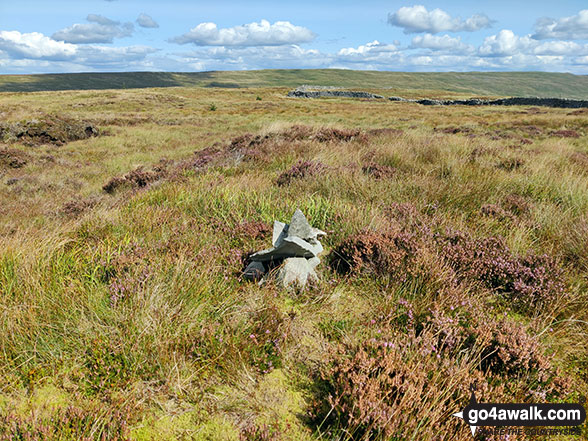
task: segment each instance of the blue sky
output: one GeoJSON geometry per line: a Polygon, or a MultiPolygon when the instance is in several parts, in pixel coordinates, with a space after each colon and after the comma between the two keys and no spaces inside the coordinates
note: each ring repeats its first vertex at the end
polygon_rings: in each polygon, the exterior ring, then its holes
{"type": "Polygon", "coordinates": [[[339,68],[405,71],[489,71],[534,70],[588,74],[588,4],[584,1],[511,1],[497,0],[490,2],[454,1],[437,2],[371,1],[219,1],[215,2],[131,0],[24,0],[16,1],[0,0],[0,73],[90,72],[95,71],[187,71],[280,68],[339,68]]]}

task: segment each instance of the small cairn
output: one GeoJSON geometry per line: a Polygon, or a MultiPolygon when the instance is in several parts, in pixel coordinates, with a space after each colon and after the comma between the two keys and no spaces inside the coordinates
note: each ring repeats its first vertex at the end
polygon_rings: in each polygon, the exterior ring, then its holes
{"type": "Polygon", "coordinates": [[[272,243],[274,247],[254,253],[250,256],[251,262],[244,271],[243,275],[246,280],[260,280],[267,274],[270,268],[280,267],[277,273],[276,278],[283,287],[290,288],[294,285],[305,286],[307,282],[318,279],[315,269],[320,262],[318,255],[324,250],[318,239],[327,233],[311,226],[302,212],[297,208],[289,225],[279,221],[274,221],[272,243]]]}

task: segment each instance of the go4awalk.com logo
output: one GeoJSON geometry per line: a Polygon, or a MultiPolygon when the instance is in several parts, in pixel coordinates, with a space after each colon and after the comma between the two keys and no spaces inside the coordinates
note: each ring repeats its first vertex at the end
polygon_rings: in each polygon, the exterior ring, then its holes
{"type": "Polygon", "coordinates": [[[579,427],[586,419],[586,411],[581,403],[540,403],[536,404],[508,403],[477,403],[473,390],[469,403],[462,411],[452,415],[463,419],[465,423],[469,425],[473,436],[480,426],[502,427],[509,426],[521,427],[552,426],[569,428],[556,430],[549,433],[566,434],[581,434],[579,427]]]}

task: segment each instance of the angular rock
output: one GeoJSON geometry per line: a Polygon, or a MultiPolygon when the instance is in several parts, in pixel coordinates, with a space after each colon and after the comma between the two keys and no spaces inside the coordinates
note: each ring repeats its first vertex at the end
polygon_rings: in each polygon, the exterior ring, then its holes
{"type": "Polygon", "coordinates": [[[317,280],[318,277],[309,261],[305,258],[286,258],[277,275],[277,281],[285,287],[287,288],[297,284],[302,287],[305,286],[308,281],[317,280]]]}
{"type": "Polygon", "coordinates": [[[261,262],[278,261],[290,257],[300,257],[311,258],[316,256],[322,252],[323,248],[320,242],[310,243],[298,237],[292,237],[288,236],[282,240],[278,247],[273,248],[260,251],[250,256],[252,261],[261,262]]]}
{"type": "Polygon", "coordinates": [[[289,227],[290,226],[282,222],[276,220],[274,221],[272,243],[274,247],[278,247],[281,242],[287,235],[289,227]]]}
{"type": "Polygon", "coordinates": [[[312,237],[312,228],[304,215],[300,209],[297,209],[293,215],[288,229],[288,237],[298,237],[302,239],[307,239],[312,237]]]}
{"type": "Polygon", "coordinates": [[[253,261],[245,268],[243,273],[243,277],[247,280],[253,281],[260,280],[266,272],[265,266],[261,262],[253,261]]]}

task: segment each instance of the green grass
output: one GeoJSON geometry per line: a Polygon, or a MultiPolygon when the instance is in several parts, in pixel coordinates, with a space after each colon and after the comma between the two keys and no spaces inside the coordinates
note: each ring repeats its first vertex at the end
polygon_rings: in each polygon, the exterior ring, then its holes
{"type": "Polygon", "coordinates": [[[527,72],[475,72],[419,73],[341,70],[333,69],[308,70],[293,69],[287,70],[233,71],[219,71],[188,73],[145,72],[111,73],[50,74],[34,75],[8,75],[0,76],[0,92],[21,92],[63,90],[125,89],[159,87],[211,87],[215,88],[288,87],[292,88],[304,84],[337,86],[352,88],[388,89],[389,95],[412,89],[418,91],[440,91],[467,96],[528,96],[588,99],[588,76],[559,73],[527,72]]]}

